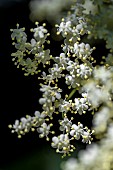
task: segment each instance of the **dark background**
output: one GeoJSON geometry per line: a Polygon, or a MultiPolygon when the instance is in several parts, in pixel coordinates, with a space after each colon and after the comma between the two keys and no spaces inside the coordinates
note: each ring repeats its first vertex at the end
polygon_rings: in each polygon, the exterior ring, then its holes
{"type": "MultiPolygon", "coordinates": [[[[0,1],[0,100],[0,144],[0,170],[36,170],[34,169],[43,170],[59,170],[59,165],[62,160],[60,155],[55,153],[55,150],[50,147],[50,143],[45,141],[45,139],[39,139],[37,132],[31,133],[31,132],[22,137],[22,139],[18,139],[16,134],[11,134],[10,129],[8,129],[8,124],[13,124],[15,120],[20,118],[28,114],[32,116],[35,111],[40,109],[38,105],[38,100],[40,96],[39,89],[39,81],[37,80],[37,76],[31,76],[25,77],[21,69],[17,69],[14,65],[12,61],[11,54],[15,50],[12,45],[10,29],[12,28],[16,28],[16,24],[19,23],[21,27],[25,27],[28,33],[30,28],[34,27],[34,24],[30,21],[29,16],[30,13],[28,3],[29,5],[29,0],[11,0],[13,1],[7,0],[0,1]]],[[[60,54],[60,49],[59,42],[52,42],[50,46],[51,50],[53,54],[60,54]]],[[[76,142],[77,150],[85,146],[80,142],[76,142]]],[[[85,121],[89,124],[87,117],[85,121]]],[[[72,155],[76,156],[77,151],[72,155]]],[[[50,24],[47,28],[51,28],[50,24]]]]}

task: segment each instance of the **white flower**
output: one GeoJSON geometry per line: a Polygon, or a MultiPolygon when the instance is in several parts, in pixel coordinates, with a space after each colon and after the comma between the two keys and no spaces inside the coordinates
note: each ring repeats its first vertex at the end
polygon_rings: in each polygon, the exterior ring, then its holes
{"type": "Polygon", "coordinates": [[[59,111],[61,112],[65,112],[66,113],[70,110],[71,106],[71,103],[69,101],[63,100],[63,101],[59,106],[59,111]]]}
{"type": "Polygon", "coordinates": [[[78,126],[75,124],[73,124],[71,128],[73,130],[70,131],[70,135],[75,137],[76,140],[79,140],[81,135],[82,135],[83,131],[83,126],[84,125],[80,124],[78,126]]]}
{"type": "Polygon", "coordinates": [[[38,133],[40,133],[39,137],[43,138],[45,135],[47,137],[50,131],[50,125],[48,125],[45,123],[44,123],[40,126],[42,127],[37,128],[38,133]]]}
{"type": "Polygon", "coordinates": [[[75,103],[73,107],[73,110],[76,110],[81,116],[84,112],[85,114],[85,112],[88,108],[88,106],[86,98],[79,98],[81,99],[76,98],[74,99],[75,103]]]}
{"type": "Polygon", "coordinates": [[[71,27],[71,21],[64,22],[62,21],[59,26],[58,31],[60,33],[70,32],[72,30],[71,27]]]}
{"type": "Polygon", "coordinates": [[[62,131],[67,130],[65,131],[69,132],[71,127],[72,123],[67,117],[64,117],[64,120],[59,120],[59,122],[61,126],[60,127],[61,132],[62,131]]]}
{"type": "Polygon", "coordinates": [[[38,26],[37,28],[34,28],[33,33],[34,31],[34,36],[35,38],[39,37],[40,38],[44,38],[45,34],[46,32],[47,34],[47,30],[42,26],[38,26]]]}
{"type": "Polygon", "coordinates": [[[83,143],[87,143],[91,144],[91,134],[93,134],[89,132],[91,131],[86,130],[88,131],[84,131],[82,134],[82,139],[83,137],[82,141],[83,143]]]}
{"type": "Polygon", "coordinates": [[[77,70],[78,75],[79,74],[81,78],[86,78],[90,76],[92,72],[92,69],[88,66],[87,66],[84,64],[80,64],[79,68],[77,70]]]}
{"type": "Polygon", "coordinates": [[[35,113],[34,113],[36,118],[44,118],[46,115],[42,112],[41,114],[39,111],[35,111],[35,113]]]}

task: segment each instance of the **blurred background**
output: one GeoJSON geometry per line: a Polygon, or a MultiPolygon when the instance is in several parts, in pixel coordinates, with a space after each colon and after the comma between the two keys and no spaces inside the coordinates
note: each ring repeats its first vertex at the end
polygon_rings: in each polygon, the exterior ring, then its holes
{"type": "MultiPolygon", "coordinates": [[[[15,120],[20,118],[26,115],[33,115],[36,110],[41,110],[38,104],[38,100],[40,96],[39,89],[39,82],[36,76],[31,76],[25,77],[21,69],[17,69],[12,62],[11,53],[15,51],[14,47],[12,45],[10,29],[12,28],[16,28],[16,24],[19,23],[21,27],[25,27],[28,35],[30,28],[34,27],[34,23],[30,19],[30,11],[29,0],[0,0],[0,76],[0,108],[0,166],[0,170],[56,170],[60,170],[60,165],[61,161],[62,161],[61,155],[55,153],[55,150],[50,147],[50,142],[46,142],[45,139],[39,139],[38,134],[35,132],[29,133],[22,137],[22,139],[18,139],[16,134],[11,134],[10,129],[8,129],[8,124],[13,124],[15,120]]],[[[51,46],[50,44],[51,53],[56,56],[60,53],[61,47],[60,49],[61,42],[51,39],[51,46]]],[[[71,155],[76,157],[78,150],[86,147],[80,142],[76,142],[75,146],[77,147],[76,151],[71,155]]],[[[47,22],[47,26],[51,33],[52,28],[51,24],[47,22]]],[[[84,116],[83,118],[84,123],[90,124],[89,118],[84,121],[84,116]]],[[[69,158],[66,158],[62,160],[65,160],[69,158]]]]}

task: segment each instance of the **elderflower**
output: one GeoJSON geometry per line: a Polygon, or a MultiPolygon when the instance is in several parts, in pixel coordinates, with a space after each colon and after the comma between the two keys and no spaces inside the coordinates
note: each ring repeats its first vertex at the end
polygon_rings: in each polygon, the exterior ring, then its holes
{"type": "Polygon", "coordinates": [[[12,53],[11,55],[16,66],[22,68],[26,76],[36,74],[38,79],[40,82],[40,86],[39,90],[42,95],[39,99],[39,104],[42,106],[40,111],[35,111],[33,116],[28,115],[25,117],[15,120],[14,124],[8,126],[13,134],[15,131],[20,139],[21,137],[30,131],[36,131],[39,135],[40,138],[46,138],[46,140],[51,142],[51,146],[56,149],[56,153],[60,153],[64,156],[68,155],[75,150],[76,140],[81,140],[82,142],[91,145],[86,147],[86,151],[81,151],[78,155],[78,161],[70,160],[64,163],[65,170],[68,169],[72,170],[76,169],[83,170],[100,169],[109,170],[109,168],[112,164],[113,147],[112,143],[113,109],[113,73],[112,58],[113,48],[111,28],[109,26],[112,21],[112,16],[109,11],[112,9],[113,2],[109,0],[105,2],[104,0],[96,2],[92,1],[91,3],[93,7],[98,7],[94,12],[92,8],[90,13],[85,0],[76,0],[70,8],[67,16],[62,18],[60,23],[56,24],[56,34],[61,35],[64,41],[61,46],[61,50],[57,56],[52,56],[50,49],[47,48],[51,42],[48,39],[49,34],[45,23],[41,25],[37,22],[35,23],[35,27],[30,30],[33,36],[28,43],[27,35],[25,32],[25,28],[20,28],[18,23],[16,29],[11,29],[12,34],[11,35],[16,52],[12,53]],[[95,58],[92,53],[96,49],[88,39],[93,38],[103,38],[106,42],[106,46],[109,50],[106,60],[102,56],[104,66],[97,65],[95,58]],[[76,114],[81,115],[92,112],[93,117],[91,130],[81,122],[75,123],[76,118],[76,114]],[[98,144],[92,144],[93,136],[94,134],[99,140],[100,147],[98,144]],[[54,128],[53,118],[57,124],[59,131],[57,136],[56,132],[52,128],[54,128]],[[104,14],[104,17],[107,11],[110,22],[104,21],[102,17],[104,14]],[[107,2],[108,10],[104,10],[107,2]],[[54,118],[58,115],[58,119],[54,118]],[[99,27],[103,25],[103,28],[99,27]],[[104,150],[106,154],[103,154],[104,150]],[[48,46],[45,47],[46,43],[48,46]]]}
{"type": "MultiPolygon", "coordinates": [[[[92,132],[88,129],[83,127],[82,123],[78,123],[78,127],[75,123],[74,125],[73,122],[74,117],[69,118],[67,113],[78,113],[81,115],[87,111],[89,107],[88,97],[83,93],[81,98],[76,98],[73,100],[68,100],[68,97],[63,98],[62,95],[63,89],[59,87],[58,83],[59,79],[64,79],[64,81],[69,88],[74,88],[78,87],[78,91],[81,84],[81,80],[87,79],[91,76],[92,72],[92,65],[88,64],[89,65],[85,64],[86,61],[89,62],[91,56],[92,50],[89,44],[79,43],[80,39],[80,35],[85,34],[84,30],[86,27],[82,26],[86,24],[83,19],[78,19],[76,29],[71,21],[67,21],[63,19],[59,26],[57,24],[57,33],[62,35],[65,39],[62,48],[63,52],[58,55],[60,56],[53,57],[50,53],[49,49],[44,50],[44,45],[43,45],[46,41],[47,36],[49,35],[44,23],[41,27],[37,21],[36,24],[36,28],[32,28],[31,31],[33,33],[33,37],[30,41],[30,43],[23,39],[25,37],[23,31],[21,37],[21,41],[16,40],[18,45],[14,46],[16,47],[18,54],[13,52],[14,60],[18,66],[22,66],[24,71],[26,72],[25,75],[33,74],[37,74],[41,71],[38,69],[38,65],[42,63],[42,64],[45,69],[46,64],[50,66],[47,71],[43,71],[38,79],[43,81],[43,83],[40,83],[40,89],[39,89],[42,94],[42,98],[39,98],[39,102],[42,106],[42,112],[36,111],[33,116],[29,116],[16,121],[13,126],[8,126],[12,129],[12,133],[17,132],[19,137],[27,132],[37,130],[40,138],[46,137],[46,140],[50,140],[49,136],[50,132],[53,136],[52,139],[52,147],[56,148],[56,152],[62,153],[63,155],[70,154],[75,148],[71,143],[72,140],[79,140],[81,136],[83,143],[91,143],[92,138],[91,137],[92,132]],[[62,133],[57,136],[53,135],[56,132],[49,130],[53,124],[49,122],[54,118],[54,114],[63,115],[59,121],[59,125],[60,123],[59,129],[62,133]],[[34,55],[34,58],[26,57],[26,53],[34,55]],[[72,52],[72,56],[75,60],[74,62],[70,56],[72,52]],[[22,42],[24,49],[20,48],[22,42]],[[77,47],[79,51],[77,53],[77,47]],[[19,59],[22,55],[21,60],[19,59]],[[52,64],[50,63],[52,59],[52,64]],[[78,44],[78,47],[75,46],[78,44]],[[79,53],[81,56],[80,58],[79,53]]],[[[17,32],[21,31],[18,25],[17,32]]],[[[12,36],[16,30],[11,30],[13,31],[12,36]]],[[[14,36],[17,37],[17,35],[14,36]]]]}

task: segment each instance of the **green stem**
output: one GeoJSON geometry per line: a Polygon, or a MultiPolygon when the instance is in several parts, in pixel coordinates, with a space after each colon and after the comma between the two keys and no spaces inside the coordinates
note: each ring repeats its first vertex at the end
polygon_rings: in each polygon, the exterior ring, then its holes
{"type": "Polygon", "coordinates": [[[67,99],[68,100],[74,95],[77,89],[78,88],[76,88],[72,90],[67,99]]]}

